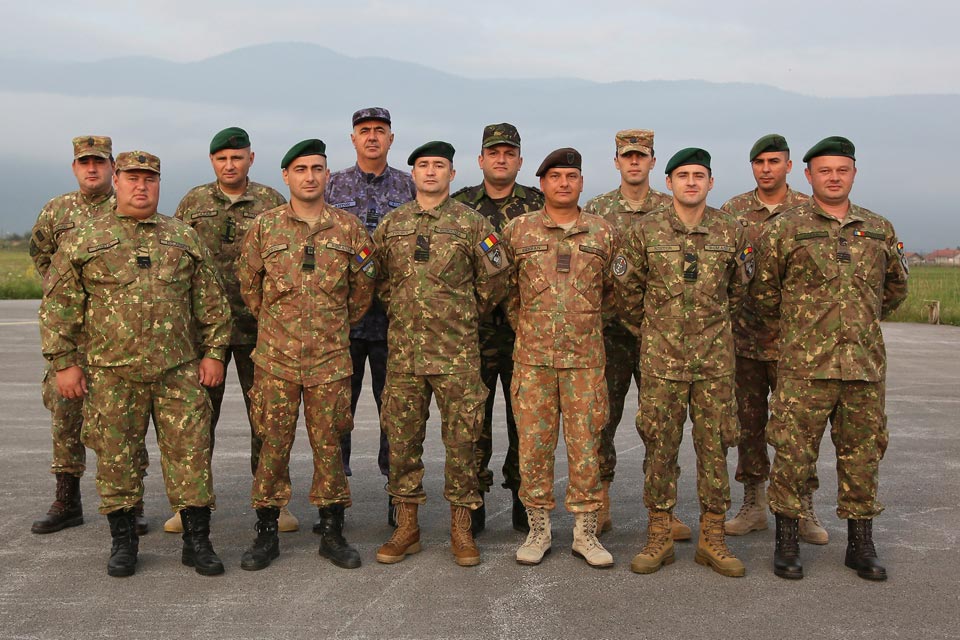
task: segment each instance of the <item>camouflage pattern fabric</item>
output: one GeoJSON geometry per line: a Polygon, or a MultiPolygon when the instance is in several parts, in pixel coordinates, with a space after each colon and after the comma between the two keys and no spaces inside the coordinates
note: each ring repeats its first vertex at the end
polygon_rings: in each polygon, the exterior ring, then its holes
{"type": "Polygon", "coordinates": [[[509,221],[525,213],[543,208],[543,193],[537,188],[515,184],[512,193],[504,198],[494,199],[488,196],[482,182],[478,185],[461,189],[451,195],[452,199],[464,203],[480,213],[491,223],[499,233],[509,221]]]}
{"type": "Polygon", "coordinates": [[[81,431],[83,423],[83,398],[67,399],[60,394],[56,382],[56,372],[48,365],[45,370],[42,386],[42,398],[44,406],[51,412],[51,428],[53,456],[51,466],[51,473],[67,473],[80,477],[85,471],[86,450],[81,441],[81,431]]]}
{"type": "MultiPolygon", "coordinates": [[[[254,429],[250,416],[250,405],[249,392],[253,384],[255,366],[252,359],[252,355],[255,345],[232,345],[226,349],[224,362],[225,373],[232,359],[234,362],[241,389],[250,428],[251,444],[251,473],[255,473],[257,467],[260,449],[262,444],[254,429]]],[[[212,406],[211,433],[211,450],[213,450],[215,443],[216,426],[219,420],[226,385],[225,382],[214,387],[205,387],[210,397],[212,406]]]]}
{"type": "Polygon", "coordinates": [[[766,481],[769,477],[770,463],[767,447],[766,430],[768,419],[768,395],[775,390],[777,382],[777,361],[763,361],[737,355],[735,371],[737,414],[741,427],[741,435],[738,447],[738,463],[735,478],[738,482],[745,484],[753,484],[766,481]]]}
{"type": "Polygon", "coordinates": [[[589,200],[583,207],[584,212],[603,217],[611,223],[616,231],[621,232],[636,224],[636,218],[672,204],[672,196],[650,188],[640,207],[635,209],[625,200],[620,187],[611,191],[597,196],[589,200]]]}

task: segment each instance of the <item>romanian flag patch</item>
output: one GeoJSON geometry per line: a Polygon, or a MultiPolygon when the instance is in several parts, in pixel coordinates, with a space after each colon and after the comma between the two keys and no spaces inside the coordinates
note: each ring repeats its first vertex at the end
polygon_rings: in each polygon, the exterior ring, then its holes
{"type": "Polygon", "coordinates": [[[480,249],[485,253],[489,252],[492,249],[499,243],[499,240],[495,234],[491,233],[482,241],[479,244],[480,249]]]}
{"type": "Polygon", "coordinates": [[[902,255],[904,251],[904,246],[903,242],[898,242],[897,245],[897,251],[902,255]]]}
{"type": "Polygon", "coordinates": [[[369,257],[372,253],[368,246],[365,246],[356,253],[355,258],[354,258],[358,265],[362,265],[369,257]]]}
{"type": "Polygon", "coordinates": [[[866,237],[867,233],[863,230],[858,229],[853,231],[853,235],[856,237],[866,237]]]}
{"type": "Polygon", "coordinates": [[[740,254],[739,258],[741,262],[746,261],[749,256],[753,254],[754,250],[752,246],[748,246],[744,248],[740,254]]]}

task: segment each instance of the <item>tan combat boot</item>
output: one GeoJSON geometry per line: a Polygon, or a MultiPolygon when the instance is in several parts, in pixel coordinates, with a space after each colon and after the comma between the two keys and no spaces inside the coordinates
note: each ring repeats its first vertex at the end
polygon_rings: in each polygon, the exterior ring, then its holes
{"type": "Polygon", "coordinates": [[[516,560],[518,564],[527,565],[536,565],[540,563],[545,555],[550,553],[552,537],[549,512],[545,509],[527,507],[526,514],[530,527],[526,540],[519,548],[516,553],[516,560]]]}
{"type": "Polygon", "coordinates": [[[664,511],[648,510],[648,518],[647,539],[643,550],[634,557],[631,563],[631,570],[636,573],[643,574],[648,574],[656,572],[663,566],[671,564],[675,561],[673,538],[671,534],[671,513],[664,511]]]}
{"type": "Polygon", "coordinates": [[[473,538],[472,527],[471,511],[468,507],[451,504],[451,547],[457,566],[474,566],[480,564],[480,554],[473,538]]]}
{"type": "Polygon", "coordinates": [[[395,507],[395,514],[397,526],[389,540],[378,549],[376,556],[377,562],[389,564],[400,562],[408,555],[416,554],[421,550],[420,539],[420,531],[417,519],[418,503],[399,502],[395,507]]]}
{"type": "Polygon", "coordinates": [[[696,563],[701,565],[710,567],[719,574],[730,577],[741,577],[745,575],[745,568],[742,562],[734,556],[725,543],[724,530],[724,515],[707,512],[702,515],[698,545],[695,556],[696,563]]]}
{"type": "Polygon", "coordinates": [[[164,523],[163,528],[165,532],[172,533],[183,533],[183,527],[179,511],[178,511],[164,523]]]}
{"type": "Polygon", "coordinates": [[[581,512],[575,513],[575,524],[573,532],[573,540],[572,551],[573,555],[583,558],[590,566],[597,568],[606,568],[613,565],[613,557],[600,543],[596,536],[599,522],[597,510],[592,512],[581,512]]]}
{"type": "Polygon", "coordinates": [[[278,520],[278,532],[294,532],[299,530],[299,521],[288,509],[286,505],[280,508],[278,520]]]}
{"type": "Polygon", "coordinates": [[[671,513],[670,516],[670,528],[671,536],[674,541],[686,541],[691,539],[692,535],[691,528],[678,518],[675,514],[671,513]]]}
{"type": "Polygon", "coordinates": [[[768,526],[767,521],[767,500],[765,492],[765,481],[744,484],[744,499],[743,504],[737,515],[724,523],[724,529],[726,534],[735,536],[744,535],[753,531],[767,530],[768,526]]]}
{"type": "Polygon", "coordinates": [[[829,540],[829,534],[821,524],[813,507],[812,498],[812,492],[801,496],[801,517],[799,521],[799,535],[801,540],[810,544],[823,545],[827,544],[829,540]]]}
{"type": "Polygon", "coordinates": [[[598,536],[608,531],[612,530],[611,505],[609,492],[611,481],[602,481],[602,500],[601,507],[598,513],[598,521],[599,523],[598,536]]]}

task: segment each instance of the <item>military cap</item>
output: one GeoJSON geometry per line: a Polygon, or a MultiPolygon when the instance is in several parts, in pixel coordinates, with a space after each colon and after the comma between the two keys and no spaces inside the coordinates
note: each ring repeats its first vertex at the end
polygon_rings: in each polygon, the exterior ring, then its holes
{"type": "Polygon", "coordinates": [[[440,157],[445,158],[452,163],[454,158],[455,150],[451,144],[443,141],[430,141],[414,149],[407,159],[408,165],[413,166],[417,159],[421,157],[440,157]]]}
{"type": "Polygon", "coordinates": [[[115,168],[116,172],[135,170],[144,170],[160,174],[160,159],[156,156],[147,152],[139,150],[122,152],[117,155],[115,168]]]}
{"type": "Polygon", "coordinates": [[[501,144],[505,144],[520,148],[521,144],[521,139],[518,131],[514,125],[506,123],[488,125],[483,129],[482,147],[485,148],[501,144]]]}
{"type": "Polygon", "coordinates": [[[295,159],[303,156],[316,155],[320,155],[326,157],[326,149],[325,144],[322,140],[316,139],[307,139],[293,145],[283,157],[281,161],[281,169],[286,169],[295,159]]]}
{"type": "Polygon", "coordinates": [[[79,136],[72,139],[74,151],[74,159],[78,159],[84,157],[93,156],[108,159],[112,156],[112,141],[110,137],[104,136],[79,136]]]}
{"type": "Polygon", "coordinates": [[[575,168],[581,171],[582,165],[582,155],[575,149],[567,147],[558,149],[547,155],[535,173],[536,177],[542,177],[550,168],[575,168]]]}
{"type": "Polygon", "coordinates": [[[246,131],[238,127],[229,127],[217,133],[211,141],[209,153],[212,154],[224,149],[242,149],[249,148],[251,145],[249,137],[246,131]]]}
{"type": "Polygon", "coordinates": [[[653,155],[654,137],[654,131],[643,129],[629,129],[619,131],[615,136],[617,152],[618,156],[632,151],[636,151],[651,156],[653,155]]]}
{"type": "Polygon", "coordinates": [[[803,162],[808,163],[811,159],[822,156],[838,156],[847,157],[855,160],[855,145],[849,140],[840,136],[830,136],[822,140],[813,146],[803,157],[803,162]]]}
{"type": "Polygon", "coordinates": [[[386,108],[380,107],[368,107],[357,110],[352,117],[352,123],[355,127],[358,123],[369,120],[375,120],[382,121],[390,125],[391,123],[391,118],[390,113],[386,108]]]}
{"type": "Polygon", "coordinates": [[[751,149],[749,158],[751,162],[762,153],[771,152],[789,152],[789,147],[785,138],[779,134],[768,134],[757,140],[751,149]]]}
{"type": "Polygon", "coordinates": [[[711,156],[706,150],[691,147],[683,149],[677,152],[671,157],[666,166],[665,172],[668,176],[673,170],[681,166],[694,164],[703,166],[711,170],[711,156]]]}

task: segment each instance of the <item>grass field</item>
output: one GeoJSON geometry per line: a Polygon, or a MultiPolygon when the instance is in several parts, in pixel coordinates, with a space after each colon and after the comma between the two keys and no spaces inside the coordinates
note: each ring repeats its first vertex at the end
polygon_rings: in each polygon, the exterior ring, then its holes
{"type": "Polygon", "coordinates": [[[28,253],[26,246],[0,247],[0,299],[38,299],[42,296],[41,282],[28,253]]]}

